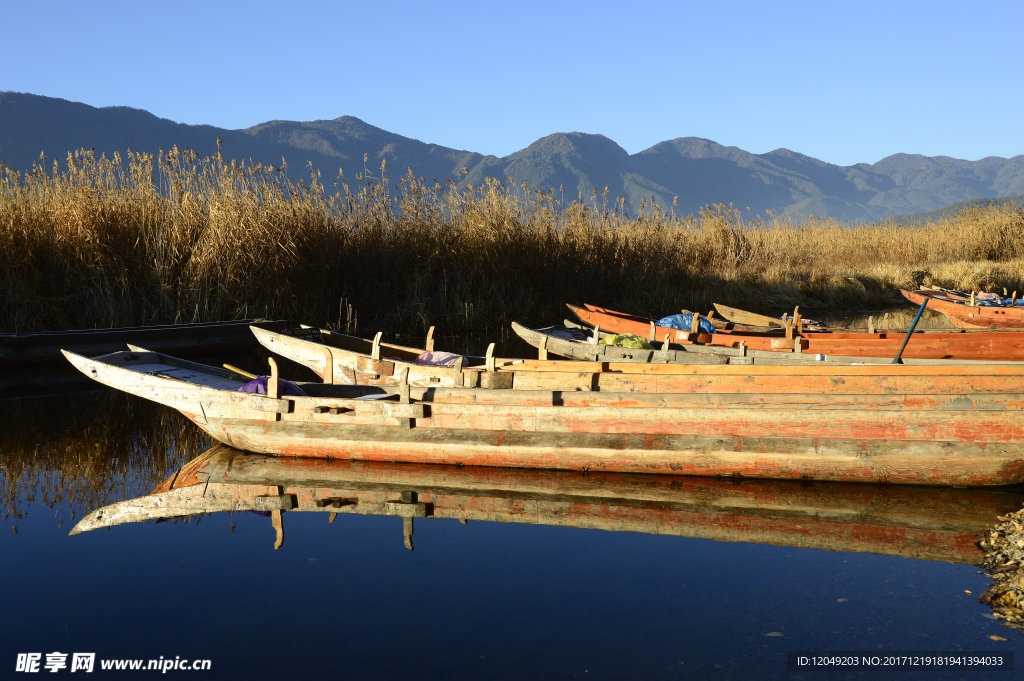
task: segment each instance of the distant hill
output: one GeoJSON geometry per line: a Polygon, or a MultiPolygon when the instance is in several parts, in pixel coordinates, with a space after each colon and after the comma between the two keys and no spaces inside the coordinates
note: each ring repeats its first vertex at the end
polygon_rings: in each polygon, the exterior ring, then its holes
{"type": "Polygon", "coordinates": [[[936,210],[927,212],[906,214],[898,217],[897,221],[903,224],[922,223],[950,217],[968,208],[974,207],[981,208],[993,205],[999,206],[1011,204],[1019,208],[1024,208],[1024,194],[1013,196],[994,198],[980,198],[957,202],[936,210]]]}
{"type": "Polygon", "coordinates": [[[15,169],[28,169],[42,154],[61,161],[68,151],[86,147],[109,155],[116,150],[155,151],[175,145],[206,155],[214,152],[219,137],[225,157],[279,164],[284,157],[293,177],[304,174],[307,161],[319,168],[328,184],[342,168],[350,184],[364,168],[376,176],[385,158],[392,178],[411,168],[418,177],[478,185],[487,177],[527,184],[534,189],[553,189],[566,203],[580,196],[587,201],[608,186],[609,202],[625,196],[627,210],[636,213],[643,200],[653,200],[668,209],[677,197],[676,212],[690,214],[711,203],[730,203],[745,212],[828,216],[847,221],[863,221],[937,210],[958,202],[1024,195],[1024,155],[1007,158],[991,157],[975,161],[897,153],[876,163],[838,166],[782,148],[760,155],[693,136],[665,141],[632,155],[602,135],[573,132],[553,134],[503,158],[426,143],[389,132],[350,116],[311,122],[271,121],[241,130],[181,124],[129,107],[97,108],[66,100],[4,91],[0,95],[0,161],[15,169]]]}

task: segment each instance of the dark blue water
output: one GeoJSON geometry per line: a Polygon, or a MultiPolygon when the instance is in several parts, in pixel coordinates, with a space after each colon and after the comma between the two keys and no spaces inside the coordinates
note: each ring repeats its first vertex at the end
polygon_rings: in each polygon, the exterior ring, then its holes
{"type": "Polygon", "coordinates": [[[990,582],[975,566],[890,556],[565,527],[426,518],[414,520],[414,552],[404,548],[401,518],[342,514],[330,525],[325,514],[284,512],[285,543],[276,551],[270,518],[247,512],[209,514],[193,519],[129,524],[68,537],[73,522],[99,505],[142,495],[208,445],[181,418],[133,398],[93,392],[56,401],[6,402],[0,448],[4,532],[0,533],[0,579],[4,585],[4,624],[0,630],[0,678],[85,678],[592,679],[1017,679],[1024,675],[1024,636],[992,619],[991,610],[976,600],[990,582]],[[989,651],[1018,656],[1016,671],[947,669],[907,670],[792,670],[786,656],[796,651],[929,652],[989,651]],[[210,659],[211,670],[144,674],[121,671],[16,673],[18,653],[95,652],[97,658],[210,659]]]}

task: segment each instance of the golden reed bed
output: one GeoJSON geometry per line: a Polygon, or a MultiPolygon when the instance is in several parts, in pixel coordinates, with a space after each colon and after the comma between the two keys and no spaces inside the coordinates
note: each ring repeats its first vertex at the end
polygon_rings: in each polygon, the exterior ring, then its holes
{"type": "Polygon", "coordinates": [[[634,217],[625,214],[616,198],[602,195],[567,197],[561,188],[548,192],[494,181],[463,189],[406,175],[391,181],[383,164],[353,178],[326,178],[315,172],[207,157],[174,148],[155,156],[128,152],[110,159],[79,150],[59,164],[43,159],[33,173],[0,171],[0,332],[222,319],[261,316],[418,334],[434,323],[446,334],[507,336],[510,320],[539,325],[562,319],[565,301],[590,302],[655,317],[683,308],[706,310],[715,301],[772,314],[799,304],[806,315],[826,315],[835,308],[877,309],[901,304],[892,291],[920,283],[959,288],[1024,290],[1024,210],[1010,206],[969,209],[951,218],[912,227],[888,222],[857,226],[828,219],[752,216],[732,207],[712,206],[691,217],[650,204],[634,217]]]}

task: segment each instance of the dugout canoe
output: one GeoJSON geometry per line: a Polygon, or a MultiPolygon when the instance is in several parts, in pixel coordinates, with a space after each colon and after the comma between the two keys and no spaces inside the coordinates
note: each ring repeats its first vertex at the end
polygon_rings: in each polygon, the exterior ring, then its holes
{"type": "Polygon", "coordinates": [[[226,511],[270,511],[277,549],[284,543],[284,517],[293,512],[326,514],[331,522],[347,515],[389,516],[401,519],[405,546],[412,550],[413,518],[531,524],[630,532],[880,554],[977,565],[985,555],[976,543],[999,516],[1019,509],[1024,502],[1022,488],[978,489],[812,483],[596,473],[581,477],[577,472],[266,457],[218,445],[183,466],[148,495],[111,504],[87,514],[71,531],[71,535],[121,524],[226,511]]]}
{"type": "Polygon", "coordinates": [[[919,305],[928,299],[930,309],[943,314],[955,325],[963,329],[1024,329],[1024,307],[1015,306],[984,305],[972,304],[972,300],[953,296],[941,291],[925,290],[910,291],[901,289],[902,295],[909,301],[919,305]]]}
{"type": "MultiPolygon", "coordinates": [[[[422,463],[636,473],[973,486],[1019,484],[1024,476],[1024,367],[991,365],[935,368],[924,366],[775,367],[662,365],[684,370],[665,381],[645,381],[645,392],[629,392],[635,378],[600,369],[590,373],[522,372],[527,384],[508,389],[414,387],[407,384],[370,386],[303,383],[304,396],[282,395],[273,359],[266,396],[238,392],[244,381],[229,372],[137,348],[91,359],[65,351],[70,363],[98,382],[179,410],[217,441],[247,451],[276,455],[422,463]],[[528,380],[564,387],[529,389],[528,380]]],[[[640,371],[655,365],[632,364],[640,371]]]]}
{"type": "MultiPolygon", "coordinates": [[[[786,314],[776,318],[720,304],[713,303],[714,310],[723,318],[735,324],[743,324],[752,329],[759,327],[765,330],[784,330],[789,320],[795,320],[799,314],[798,306],[792,315],[786,314]]],[[[882,329],[899,332],[901,330],[888,325],[888,312],[875,323],[875,317],[869,317],[869,326],[863,328],[830,326],[819,322],[811,322],[806,319],[802,319],[802,329],[810,331],[817,331],[833,333],[854,332],[869,332],[873,333],[878,329],[882,329]]],[[[928,328],[919,330],[926,333],[958,331],[954,328],[940,329],[928,328]]]]}
{"type": "MultiPolygon", "coordinates": [[[[799,308],[795,308],[794,315],[783,315],[778,318],[751,312],[717,303],[713,303],[714,310],[721,318],[735,326],[744,326],[751,330],[761,329],[766,330],[777,329],[784,329],[788,319],[796,319],[799,308]]],[[[810,330],[830,330],[828,326],[819,322],[803,320],[803,328],[810,330]]],[[[728,329],[715,324],[716,328],[728,329]]]]}
{"type": "Polygon", "coordinates": [[[381,332],[371,340],[307,326],[303,326],[300,333],[280,333],[254,325],[252,332],[257,342],[266,349],[309,369],[327,383],[350,384],[394,383],[403,369],[408,371],[407,379],[410,384],[442,387],[479,385],[480,371],[490,365],[511,366],[520,360],[493,358],[493,343],[484,357],[468,355],[461,356],[450,366],[439,366],[417,363],[416,359],[426,352],[434,352],[432,326],[423,348],[383,342],[381,332]]]}
{"type": "MultiPolygon", "coordinates": [[[[507,373],[552,369],[541,360],[546,360],[545,338],[513,322],[515,332],[540,349],[538,360],[494,358],[490,351],[482,357],[464,356],[461,365],[448,367],[419,364],[416,360],[426,349],[382,343],[378,335],[373,341],[306,326],[300,336],[254,327],[253,333],[260,344],[271,352],[306,367],[326,382],[346,384],[363,384],[394,383],[403,370],[407,370],[409,384],[442,387],[464,386],[514,387],[515,380],[507,373]],[[494,373],[485,371],[490,365],[494,373]]],[[[808,354],[772,353],[721,347],[708,347],[697,345],[671,345],[668,353],[586,344],[571,345],[552,337],[547,342],[552,355],[575,359],[605,362],[652,362],[698,364],[810,364],[827,358],[808,354]]],[[[828,358],[837,361],[858,361],[862,358],[828,358]]],[[[892,360],[871,359],[866,361],[881,363],[892,360]]],[[[428,338],[427,347],[434,350],[428,338]]]]}
{"type": "MultiPolygon", "coordinates": [[[[550,355],[577,360],[607,362],[633,362],[675,364],[787,365],[838,364],[892,364],[892,358],[814,354],[771,351],[693,344],[685,344],[650,341],[651,349],[632,348],[596,343],[593,329],[589,332],[580,331],[575,338],[567,338],[567,333],[575,330],[571,327],[550,327],[546,329],[534,329],[512,322],[513,331],[523,340],[538,349],[538,359],[545,359],[550,355]]],[[[912,359],[903,360],[905,364],[926,365],[984,362],[979,360],[912,359]]],[[[598,331],[602,338],[611,335],[598,331]]]]}
{"type": "MultiPolygon", "coordinates": [[[[835,332],[787,330],[786,334],[718,331],[714,333],[697,333],[657,326],[651,319],[597,307],[581,308],[569,304],[569,309],[584,323],[610,332],[629,333],[662,340],[667,336],[672,343],[727,347],[800,353],[895,358],[907,334],[899,331],[862,332],[854,331],[835,332]]],[[[1024,330],[983,333],[942,332],[938,333],[914,331],[902,354],[903,358],[1014,361],[1024,360],[1024,330]]]]}
{"type": "MultiPolygon", "coordinates": [[[[736,323],[742,322],[749,330],[759,326],[765,330],[768,323],[777,331],[785,328],[786,320],[796,318],[785,314],[780,320],[763,315],[725,306],[715,303],[714,308],[724,318],[736,323]]],[[[807,320],[803,320],[805,330],[833,333],[873,333],[881,329],[896,333],[906,333],[906,329],[890,326],[888,322],[888,313],[876,321],[874,317],[869,317],[869,326],[864,328],[854,327],[816,327],[807,325],[807,320]]],[[[926,328],[916,329],[914,333],[929,334],[941,333],[950,334],[977,333],[992,330],[1000,330],[1001,327],[990,326],[978,327],[964,327],[953,326],[941,328],[926,328]]],[[[929,299],[929,308],[939,311],[932,301],[944,297],[948,297],[957,302],[967,303],[970,299],[969,295],[965,297],[960,293],[944,289],[919,291],[915,293],[924,293],[929,299]]],[[[925,296],[915,296],[912,302],[920,305],[924,302],[925,296]]]]}
{"type": "MultiPolygon", "coordinates": [[[[433,387],[476,387],[518,389],[589,390],[620,390],[658,392],[687,392],[695,390],[696,374],[684,365],[708,365],[705,378],[734,384],[724,389],[733,390],[745,380],[738,375],[717,374],[710,367],[714,365],[812,366],[825,364],[840,367],[858,364],[891,364],[891,359],[852,357],[828,357],[806,353],[782,353],[699,345],[670,345],[670,354],[589,344],[563,345],[552,339],[550,343],[552,354],[567,356],[576,361],[547,360],[543,347],[538,352],[538,359],[480,357],[462,357],[451,367],[416,364],[414,360],[422,350],[403,346],[382,346],[369,354],[361,352],[378,343],[324,330],[306,329],[302,338],[255,328],[253,332],[261,344],[273,353],[304,366],[328,383],[382,385],[394,384],[404,375],[410,385],[433,387]],[[318,334],[321,342],[314,341],[310,332],[318,334]],[[649,362],[650,366],[639,367],[637,362],[649,362]],[[667,356],[679,361],[666,362],[667,356]]],[[[781,370],[775,378],[797,385],[811,377],[795,378],[791,373],[781,370]]],[[[908,364],[952,366],[950,360],[909,360],[908,364]]],[[[530,336],[524,328],[515,325],[523,335],[530,336]]]]}

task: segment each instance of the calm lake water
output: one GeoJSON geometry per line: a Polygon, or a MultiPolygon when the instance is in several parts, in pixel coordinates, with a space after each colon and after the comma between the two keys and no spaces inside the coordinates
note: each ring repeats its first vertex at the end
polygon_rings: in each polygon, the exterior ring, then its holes
{"type": "MultiPolygon", "coordinates": [[[[140,497],[212,445],[180,415],[138,399],[105,391],[4,402],[0,423],[0,577],[4,585],[5,622],[0,640],[0,678],[85,678],[590,679],[1017,679],[1024,675],[1024,635],[993,620],[990,609],[976,601],[990,580],[969,562],[981,559],[969,543],[988,518],[1024,505],[1024,492],[921,491],[867,486],[785,485],[697,480],[649,483],[626,476],[520,475],[460,470],[434,475],[433,471],[336,466],[297,476],[286,466],[267,464],[282,492],[333,487],[348,490],[319,512],[283,511],[284,543],[276,550],[272,516],[243,510],[210,513],[185,520],[133,522],[70,536],[69,531],[84,515],[106,504],[140,497]],[[792,668],[794,653],[833,655],[852,651],[858,655],[992,653],[1016,656],[1016,669],[929,668],[925,670],[792,668]],[[211,660],[209,670],[140,673],[99,669],[101,659],[211,660]],[[41,668],[52,652],[96,654],[93,674],[41,668]],[[39,673],[17,673],[18,654],[42,653],[39,673]],[[402,520],[418,502],[430,517],[402,520]],[[377,502],[397,515],[361,514],[377,502]]],[[[236,471],[263,466],[264,457],[220,452],[236,471]]]]}

